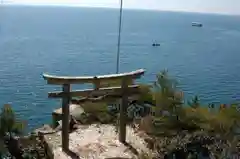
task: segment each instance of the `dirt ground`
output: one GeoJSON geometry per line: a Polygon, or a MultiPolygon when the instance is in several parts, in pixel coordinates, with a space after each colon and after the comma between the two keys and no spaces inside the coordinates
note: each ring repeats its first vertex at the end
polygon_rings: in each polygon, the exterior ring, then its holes
{"type": "Polygon", "coordinates": [[[126,158],[124,159],[132,158],[136,158],[136,154],[143,152],[141,151],[149,152],[149,149],[145,146],[147,145],[141,137],[135,132],[133,128],[127,126],[127,144],[123,144],[119,142],[115,127],[112,125],[95,124],[87,126],[81,126],[75,131],[69,134],[69,147],[72,153],[71,155],[64,153],[61,149],[61,131],[57,132],[57,133],[45,135],[44,138],[53,154],[55,159],[68,159],[72,158],[91,159],[95,159],[126,158]]]}

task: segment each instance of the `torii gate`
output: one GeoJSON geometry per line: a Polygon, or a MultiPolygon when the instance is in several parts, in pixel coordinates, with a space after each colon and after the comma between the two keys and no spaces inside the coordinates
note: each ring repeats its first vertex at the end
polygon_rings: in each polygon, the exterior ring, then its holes
{"type": "Polygon", "coordinates": [[[87,101],[94,102],[99,102],[106,101],[110,99],[117,99],[122,98],[122,103],[120,109],[120,113],[119,136],[119,141],[124,143],[126,139],[126,118],[127,112],[126,114],[128,103],[128,96],[140,93],[139,85],[129,85],[129,81],[132,81],[139,78],[144,75],[145,69],[141,69],[134,71],[125,73],[117,74],[113,74],[97,76],[82,76],[78,77],[60,76],[56,76],[45,74],[43,74],[43,78],[46,80],[48,84],[57,85],[62,85],[62,91],[56,92],[52,92],[48,93],[48,98],[62,98],[62,111],[63,115],[62,120],[62,151],[69,151],[69,104],[71,103],[72,97],[83,97],[77,102],[82,103],[87,101]],[[71,91],[70,84],[84,84],[86,83],[90,83],[94,85],[94,89],[81,90],[71,91]],[[117,87],[107,87],[101,88],[101,83],[105,83],[115,81],[113,80],[121,81],[121,86],[117,87]]]}

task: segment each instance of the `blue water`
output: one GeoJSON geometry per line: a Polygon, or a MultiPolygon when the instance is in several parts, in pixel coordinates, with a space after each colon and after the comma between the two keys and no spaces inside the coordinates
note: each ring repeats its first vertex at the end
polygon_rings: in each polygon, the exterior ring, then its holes
{"type": "MultiPolygon", "coordinates": [[[[30,130],[44,123],[49,123],[51,120],[51,111],[61,106],[59,101],[47,98],[47,92],[62,89],[59,87],[48,86],[41,76],[42,72],[47,72],[59,75],[89,75],[115,73],[116,69],[116,51],[119,11],[114,9],[101,9],[54,7],[36,7],[2,6],[0,12],[0,105],[7,103],[11,103],[19,116],[27,121],[30,130]]],[[[185,91],[186,98],[197,93],[204,103],[213,102],[229,102],[239,99],[240,81],[240,47],[239,43],[240,39],[240,16],[230,16],[203,14],[146,11],[138,11],[124,10],[123,15],[123,20],[122,41],[120,59],[120,72],[131,71],[140,68],[145,68],[147,71],[141,82],[153,82],[157,73],[167,67],[171,75],[175,76],[180,81],[180,87],[185,91]],[[191,26],[191,21],[199,21],[205,26],[201,28],[191,26]],[[160,47],[151,47],[152,42],[162,43],[160,47]]]]}

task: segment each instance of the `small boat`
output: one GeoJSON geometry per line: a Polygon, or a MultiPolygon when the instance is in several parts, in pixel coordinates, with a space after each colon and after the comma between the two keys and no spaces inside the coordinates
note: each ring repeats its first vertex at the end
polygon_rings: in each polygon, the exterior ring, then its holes
{"type": "Polygon", "coordinates": [[[153,43],[152,46],[160,46],[160,44],[158,43],[153,43]]]}
{"type": "Polygon", "coordinates": [[[200,27],[204,26],[200,23],[196,22],[192,22],[192,26],[200,27]]]}

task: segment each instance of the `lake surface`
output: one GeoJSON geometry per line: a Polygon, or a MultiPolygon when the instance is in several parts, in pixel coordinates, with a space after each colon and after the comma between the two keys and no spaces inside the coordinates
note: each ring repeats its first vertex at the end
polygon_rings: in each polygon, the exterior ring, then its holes
{"type": "MultiPolygon", "coordinates": [[[[119,14],[118,10],[112,9],[57,7],[2,6],[0,9],[0,105],[7,103],[11,103],[16,111],[23,119],[28,120],[29,129],[32,129],[42,124],[51,122],[51,111],[61,106],[60,101],[47,98],[47,92],[62,89],[59,87],[48,86],[41,76],[43,72],[59,75],[89,75],[115,73],[116,69],[117,36],[118,28],[118,20],[119,14]]],[[[239,100],[240,80],[240,32],[240,16],[230,16],[203,14],[168,12],[145,11],[137,10],[123,10],[123,21],[122,38],[120,60],[120,72],[132,71],[143,67],[147,71],[141,81],[146,83],[153,82],[157,73],[164,69],[168,69],[170,74],[178,79],[181,88],[185,91],[186,98],[198,93],[203,103],[214,102],[228,102],[239,100]],[[190,26],[193,21],[197,21],[203,24],[202,28],[190,26]],[[151,47],[154,42],[160,43],[161,47],[151,47]]]]}

